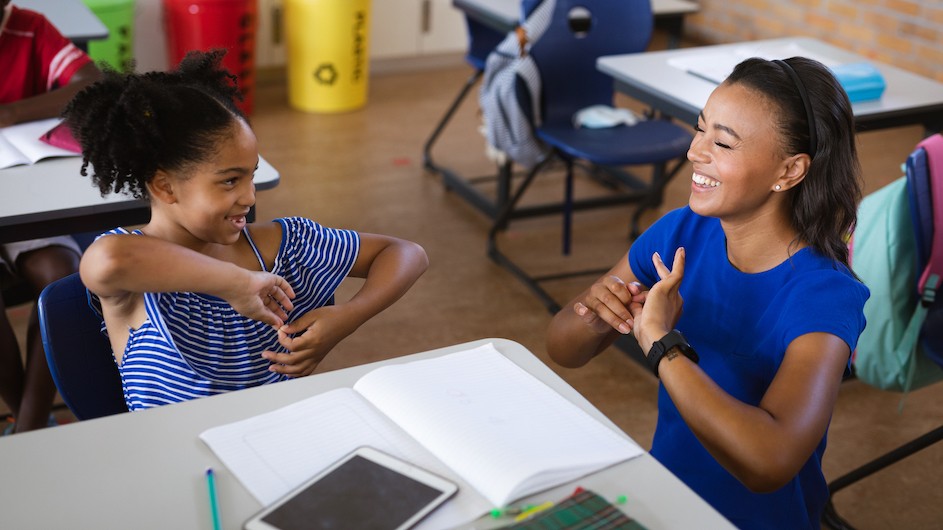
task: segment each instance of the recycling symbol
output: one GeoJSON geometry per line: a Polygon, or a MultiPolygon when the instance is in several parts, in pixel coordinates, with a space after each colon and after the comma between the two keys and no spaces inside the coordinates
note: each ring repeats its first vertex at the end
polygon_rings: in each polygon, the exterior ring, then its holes
{"type": "Polygon", "coordinates": [[[334,84],[337,78],[337,72],[332,63],[323,63],[318,66],[314,73],[315,78],[319,84],[332,85],[334,84]]]}

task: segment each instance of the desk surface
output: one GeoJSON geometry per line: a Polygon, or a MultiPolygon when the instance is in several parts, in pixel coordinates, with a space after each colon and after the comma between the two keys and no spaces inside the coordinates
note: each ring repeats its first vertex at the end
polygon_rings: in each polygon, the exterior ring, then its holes
{"type": "MultiPolygon", "coordinates": [[[[12,167],[0,170],[0,243],[65,234],[108,229],[123,225],[141,224],[149,220],[149,204],[117,193],[103,197],[88,177],[80,176],[82,157],[66,157],[42,160],[36,164],[12,167]]],[[[279,181],[279,173],[264,159],[260,158],[259,168],[255,175],[256,188],[261,190],[276,187],[279,181]]]]}
{"type": "Polygon", "coordinates": [[[41,13],[66,37],[79,43],[91,40],[104,39],[108,37],[109,33],[106,27],[81,0],[14,0],[16,6],[41,13]]]}
{"type": "MultiPolygon", "coordinates": [[[[380,365],[438,356],[490,342],[504,355],[615,430],[619,430],[593,406],[521,345],[504,339],[487,339],[470,343],[194,401],[0,438],[0,466],[7,480],[0,481],[0,511],[4,525],[13,528],[210,528],[210,517],[204,473],[209,465],[217,471],[217,489],[224,528],[236,529],[261,506],[197,437],[205,429],[263,413],[328,390],[352,385],[360,376],[380,365]]],[[[733,527],[647,453],[577,482],[611,499],[624,494],[629,500],[624,509],[648,529],[704,528],[721,529],[733,527]]],[[[539,494],[541,500],[569,495],[576,482],[539,494]]],[[[486,516],[475,525],[479,528],[495,525],[486,516]]]]}
{"type": "MultiPolygon", "coordinates": [[[[500,31],[505,32],[512,30],[518,24],[520,17],[520,0],[453,0],[453,5],[475,19],[500,31]]],[[[652,8],[653,14],[656,18],[681,16],[699,11],[699,7],[697,3],[687,0],[652,0],[652,8]]]]}
{"type": "MultiPolygon", "coordinates": [[[[819,56],[833,60],[836,64],[867,61],[868,59],[812,38],[784,38],[749,42],[602,57],[597,62],[598,69],[615,78],[616,89],[679,120],[693,124],[716,85],[688,73],[668,62],[702,54],[706,57],[724,53],[743,55],[748,51],[757,56],[766,56],[795,46],[819,56]]],[[[854,103],[853,108],[859,129],[874,129],[922,123],[930,131],[939,130],[943,124],[943,84],[886,64],[870,61],[879,69],[887,85],[882,97],[878,100],[854,103]]]]}

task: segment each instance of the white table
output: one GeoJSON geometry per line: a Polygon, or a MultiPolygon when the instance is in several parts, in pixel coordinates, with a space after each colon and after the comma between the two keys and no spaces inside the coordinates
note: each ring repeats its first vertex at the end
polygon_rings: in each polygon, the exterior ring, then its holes
{"type": "Polygon", "coordinates": [[[86,41],[104,39],[108,37],[109,31],[96,15],[80,0],[14,0],[13,3],[19,7],[32,10],[41,13],[65,36],[84,49],[86,41]]]}
{"type": "MultiPolygon", "coordinates": [[[[190,529],[211,528],[204,472],[208,465],[216,470],[221,518],[225,528],[235,529],[262,507],[197,437],[205,429],[263,413],[328,390],[351,385],[363,374],[379,365],[439,356],[490,342],[503,354],[614,430],[619,430],[593,406],[521,345],[504,339],[487,339],[281,383],[138,412],[124,414],[0,438],[0,466],[6,479],[0,482],[0,510],[4,527],[21,529],[76,528],[171,528],[190,529]]],[[[733,529],[723,518],[647,453],[621,464],[523,501],[562,498],[570,494],[577,483],[611,499],[624,494],[629,500],[623,509],[650,530],[688,528],[733,529]]],[[[485,515],[474,527],[483,528],[498,524],[485,515]]]]}
{"type": "MultiPolygon", "coordinates": [[[[464,12],[470,17],[499,31],[505,33],[512,30],[520,21],[520,0],[453,0],[453,5],[464,12]]],[[[687,0],[652,0],[652,10],[656,23],[664,25],[669,32],[669,48],[675,48],[679,45],[683,30],[683,20],[685,15],[697,12],[700,8],[697,3],[687,0]]]]}
{"type": "MultiPolygon", "coordinates": [[[[82,157],[67,157],[43,160],[33,165],[17,166],[0,170],[0,243],[66,234],[110,229],[114,227],[146,223],[149,219],[150,211],[147,201],[134,199],[126,195],[110,194],[103,198],[89,177],[80,176],[82,157]]],[[[274,188],[279,183],[279,173],[264,159],[260,158],[259,167],[254,179],[258,190],[274,188]]]]}
{"type": "MultiPolygon", "coordinates": [[[[699,78],[669,63],[680,59],[701,56],[714,58],[718,54],[729,54],[742,57],[746,51],[758,56],[776,55],[780,51],[799,48],[840,64],[867,61],[864,57],[846,51],[813,38],[784,38],[749,42],[602,57],[597,62],[598,69],[613,77],[616,89],[645,104],[672,117],[693,124],[716,84],[699,78]]],[[[854,103],[853,108],[858,130],[870,130],[916,124],[922,124],[928,132],[943,130],[943,84],[877,61],[870,61],[881,73],[887,85],[882,97],[877,100],[854,103]]]]}

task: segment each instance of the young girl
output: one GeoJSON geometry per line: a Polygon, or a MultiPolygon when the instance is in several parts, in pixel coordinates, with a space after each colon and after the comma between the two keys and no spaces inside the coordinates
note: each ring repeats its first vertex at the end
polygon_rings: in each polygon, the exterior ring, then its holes
{"type": "Polygon", "coordinates": [[[869,293],[847,268],[848,252],[844,237],[853,229],[860,189],[852,110],[846,94],[828,69],[815,61],[797,57],[784,61],[746,60],[713,92],[700,115],[688,156],[694,167],[689,205],[664,215],[633,244],[626,258],[555,316],[548,335],[548,354],[560,364],[575,367],[586,363],[621,334],[634,333],[660,383],[658,420],[651,453],[661,462],[739,528],[817,529],[828,492],[821,465],[827,430],[841,381],[864,324],[863,307],[869,293]],[[670,271],[661,258],[674,259],[670,271]]]}
{"type": "Polygon", "coordinates": [[[80,262],[81,278],[99,305],[122,379],[128,409],[137,410],[311,374],[335,345],[404,294],[428,266],[426,254],[417,244],[389,237],[327,228],[305,218],[281,218],[272,222],[248,224],[246,217],[255,202],[253,175],[258,163],[257,141],[246,120],[233,104],[236,79],[220,68],[221,52],[188,54],[176,71],[129,75],[108,72],[105,79],[82,91],[67,107],[66,120],[82,144],[85,167],[93,167],[92,179],[102,192],[123,191],[151,201],[151,221],[139,230],[116,229],[94,241],[80,262]],[[347,275],[367,279],[352,299],[332,306],[333,292],[347,275]]]}

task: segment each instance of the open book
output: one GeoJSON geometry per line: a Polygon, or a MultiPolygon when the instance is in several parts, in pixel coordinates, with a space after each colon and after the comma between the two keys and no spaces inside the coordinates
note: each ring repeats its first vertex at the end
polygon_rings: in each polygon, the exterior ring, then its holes
{"type": "Polygon", "coordinates": [[[61,120],[57,117],[18,124],[0,129],[0,169],[20,165],[34,164],[40,160],[52,157],[77,156],[81,153],[52,145],[46,141],[40,140],[43,136],[60,124],[61,120]]]}
{"type": "Polygon", "coordinates": [[[421,526],[438,529],[467,523],[496,507],[506,506],[517,499],[579,478],[644,453],[632,440],[603,424],[488,345],[431,359],[380,367],[363,376],[353,387],[333,390],[262,415],[207,430],[199,436],[262,505],[270,503],[360,445],[370,445],[459,483],[459,494],[432,514],[421,526]]]}

